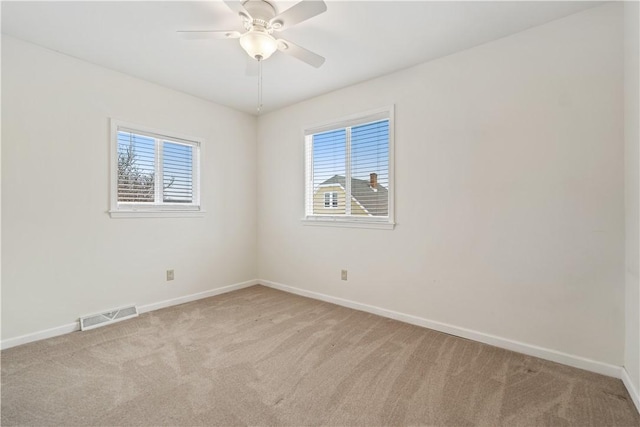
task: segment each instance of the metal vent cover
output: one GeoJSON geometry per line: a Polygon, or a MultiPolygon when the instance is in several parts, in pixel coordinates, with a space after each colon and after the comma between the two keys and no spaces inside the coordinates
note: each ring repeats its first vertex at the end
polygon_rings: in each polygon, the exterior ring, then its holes
{"type": "Polygon", "coordinates": [[[86,316],[80,318],[80,327],[81,331],[85,331],[117,322],[138,316],[137,306],[133,305],[98,314],[86,316]]]}

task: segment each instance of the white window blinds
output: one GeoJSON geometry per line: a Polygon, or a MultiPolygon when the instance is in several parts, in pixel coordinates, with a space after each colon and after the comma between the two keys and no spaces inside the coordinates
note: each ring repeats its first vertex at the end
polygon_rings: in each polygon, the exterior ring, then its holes
{"type": "Polygon", "coordinates": [[[315,188],[313,202],[313,214],[345,214],[345,196],[333,199],[332,193],[337,191],[340,187],[339,177],[345,178],[346,170],[345,160],[346,140],[346,131],[343,129],[327,132],[317,134],[312,136],[313,140],[312,148],[313,166],[313,188],[315,188]]]}
{"type": "Polygon", "coordinates": [[[353,200],[357,203],[357,207],[352,208],[352,215],[375,216],[388,217],[388,204],[389,172],[388,164],[389,140],[389,120],[383,120],[351,128],[351,193],[353,200]]]}
{"type": "Polygon", "coordinates": [[[129,132],[125,132],[119,131],[117,136],[118,140],[118,202],[135,203],[153,203],[155,200],[155,161],[156,157],[155,140],[151,138],[129,132]]]}
{"type": "Polygon", "coordinates": [[[163,163],[162,171],[163,179],[163,202],[168,203],[193,203],[193,146],[166,141],[162,141],[163,163]]]}
{"type": "Polygon", "coordinates": [[[391,198],[390,144],[391,114],[379,113],[362,117],[354,117],[334,125],[327,125],[305,132],[306,156],[305,214],[307,219],[339,221],[361,219],[390,222],[391,198]]]}
{"type": "Polygon", "coordinates": [[[115,136],[116,170],[113,170],[117,178],[115,195],[112,199],[112,211],[174,210],[199,210],[199,158],[200,142],[183,139],[120,125],[114,128],[115,136]]]}

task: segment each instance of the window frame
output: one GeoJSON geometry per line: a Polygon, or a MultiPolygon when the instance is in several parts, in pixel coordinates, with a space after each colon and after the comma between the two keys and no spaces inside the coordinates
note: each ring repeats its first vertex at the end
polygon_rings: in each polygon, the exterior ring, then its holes
{"type": "MultiPolygon", "coordinates": [[[[302,219],[303,225],[383,229],[391,230],[395,228],[394,189],[395,184],[394,173],[395,119],[394,105],[374,109],[318,124],[303,127],[303,158],[304,172],[303,187],[304,215],[302,219]],[[388,159],[388,172],[389,176],[388,191],[388,216],[382,217],[320,214],[312,214],[313,210],[313,194],[308,194],[309,182],[313,181],[313,157],[307,153],[312,145],[312,136],[316,134],[361,125],[382,120],[388,120],[389,124],[388,159]]],[[[346,155],[346,162],[350,162],[351,154],[349,151],[346,155]]],[[[349,179],[345,176],[345,183],[350,187],[348,183],[349,179]]]]}
{"type": "MultiPolygon", "coordinates": [[[[174,132],[160,130],[111,118],[110,124],[110,208],[108,212],[111,218],[144,218],[167,217],[196,217],[203,216],[205,212],[202,206],[201,193],[201,161],[203,152],[204,140],[196,137],[181,135],[174,132]],[[130,132],[159,140],[162,148],[162,141],[192,146],[192,179],[193,203],[152,202],[148,203],[118,202],[118,131],[130,132]]],[[[160,166],[161,155],[158,151],[154,164],[156,172],[160,166]]],[[[156,185],[161,185],[160,178],[157,174],[156,185]]]]}

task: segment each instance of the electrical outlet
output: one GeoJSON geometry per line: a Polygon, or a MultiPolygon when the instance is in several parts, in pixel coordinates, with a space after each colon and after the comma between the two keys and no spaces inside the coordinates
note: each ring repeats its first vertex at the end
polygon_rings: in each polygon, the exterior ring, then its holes
{"type": "Polygon", "coordinates": [[[346,281],[347,279],[347,270],[341,270],[341,280],[346,281]]]}
{"type": "Polygon", "coordinates": [[[166,279],[167,281],[171,281],[174,280],[174,270],[172,269],[166,271],[166,279]]]}

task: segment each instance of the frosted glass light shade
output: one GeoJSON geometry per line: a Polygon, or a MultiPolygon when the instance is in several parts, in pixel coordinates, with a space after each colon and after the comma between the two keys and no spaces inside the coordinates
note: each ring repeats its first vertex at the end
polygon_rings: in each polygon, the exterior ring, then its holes
{"type": "Polygon", "coordinates": [[[248,54],[251,57],[257,60],[264,60],[270,57],[277,49],[277,41],[269,33],[253,30],[255,31],[250,31],[244,34],[240,37],[240,43],[243,48],[248,54]]]}

